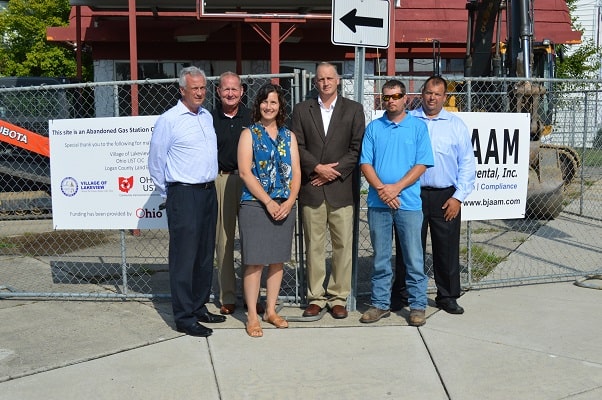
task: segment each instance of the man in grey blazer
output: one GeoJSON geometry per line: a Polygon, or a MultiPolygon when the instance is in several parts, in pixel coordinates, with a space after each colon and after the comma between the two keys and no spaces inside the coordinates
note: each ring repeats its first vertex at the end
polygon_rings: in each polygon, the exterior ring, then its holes
{"type": "Polygon", "coordinates": [[[329,63],[320,63],[316,68],[315,85],[318,91],[318,98],[309,99],[294,106],[291,127],[297,138],[302,171],[302,184],[299,195],[306,248],[308,297],[309,306],[304,310],[303,317],[318,316],[324,307],[328,307],[335,319],[347,318],[346,302],[351,290],[353,219],[354,191],[360,191],[355,187],[353,175],[356,170],[365,127],[365,118],[362,105],[338,95],[337,91],[340,79],[335,66],[329,63]],[[325,252],[327,228],[330,232],[332,244],[332,266],[329,281],[325,285],[326,273],[325,252]]]}

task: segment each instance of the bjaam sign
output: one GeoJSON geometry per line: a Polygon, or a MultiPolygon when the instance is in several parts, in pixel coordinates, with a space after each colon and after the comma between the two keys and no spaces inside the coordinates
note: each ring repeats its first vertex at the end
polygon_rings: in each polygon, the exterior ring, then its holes
{"type": "Polygon", "coordinates": [[[462,208],[462,220],[508,219],[524,218],[525,214],[528,183],[529,167],[530,133],[530,115],[526,113],[461,113],[456,113],[468,126],[474,151],[476,168],[475,173],[475,184],[472,192],[464,202],[462,208]]]}
{"type": "MultiPolygon", "coordinates": [[[[514,219],[525,217],[526,201],[529,171],[530,123],[530,115],[525,113],[465,113],[459,112],[454,114],[461,118],[468,127],[472,142],[476,166],[474,187],[472,192],[465,200],[462,206],[462,220],[514,219]]],[[[372,118],[379,118],[384,111],[375,111],[372,118]]]]}
{"type": "Polygon", "coordinates": [[[147,168],[150,140],[157,115],[132,117],[56,120],[49,121],[49,133],[51,156],[50,162],[53,217],[54,229],[158,229],[167,227],[166,214],[159,207],[163,200],[155,189],[147,168]]]}

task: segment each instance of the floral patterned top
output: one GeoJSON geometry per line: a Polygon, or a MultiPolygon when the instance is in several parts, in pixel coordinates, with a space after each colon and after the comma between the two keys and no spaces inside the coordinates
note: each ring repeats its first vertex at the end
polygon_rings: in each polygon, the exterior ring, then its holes
{"type": "MultiPolygon", "coordinates": [[[[291,145],[291,131],[285,127],[279,127],[276,139],[272,140],[262,124],[255,123],[248,128],[251,130],[252,142],[253,160],[251,170],[266,192],[272,198],[288,198],[290,195],[290,189],[292,178],[291,145]]],[[[257,200],[245,186],[242,193],[241,201],[252,200],[257,200]]]]}

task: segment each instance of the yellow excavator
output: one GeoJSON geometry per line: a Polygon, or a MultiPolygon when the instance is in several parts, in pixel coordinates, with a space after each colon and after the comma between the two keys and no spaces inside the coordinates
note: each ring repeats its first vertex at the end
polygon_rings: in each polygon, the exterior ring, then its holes
{"type": "Polygon", "coordinates": [[[530,163],[526,212],[528,217],[547,219],[556,218],[562,210],[564,187],[571,182],[580,166],[581,160],[579,154],[569,146],[546,144],[541,143],[541,138],[552,133],[553,105],[549,83],[534,82],[531,78],[553,78],[555,74],[555,45],[547,40],[536,44],[533,40],[533,0],[467,0],[468,20],[467,44],[464,76],[469,77],[519,77],[525,80],[503,84],[487,82],[474,82],[472,90],[477,93],[478,100],[472,110],[526,113],[530,113],[531,118],[530,131],[530,163]],[[502,11],[506,16],[507,41],[501,41],[502,11]],[[504,93],[504,99],[490,93],[504,93]],[[496,34],[495,42],[493,38],[494,30],[496,34]]]}

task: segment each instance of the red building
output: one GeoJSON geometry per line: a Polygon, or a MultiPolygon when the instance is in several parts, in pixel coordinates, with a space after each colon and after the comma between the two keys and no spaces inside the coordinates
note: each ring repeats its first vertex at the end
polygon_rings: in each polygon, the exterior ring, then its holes
{"type": "MultiPolygon", "coordinates": [[[[350,46],[338,46],[331,43],[331,14],[332,0],[303,0],[291,2],[266,0],[70,0],[72,7],[69,27],[48,27],[47,40],[75,45],[79,52],[83,48],[89,49],[95,62],[95,80],[134,79],[175,76],[179,64],[201,61],[208,74],[218,74],[227,68],[244,74],[279,72],[281,66],[312,66],[318,61],[354,62],[354,48],[350,46]],[[129,65],[138,65],[130,74],[129,65]]],[[[366,48],[366,60],[379,60],[379,63],[367,63],[366,73],[399,74],[426,74],[432,72],[433,42],[439,46],[443,73],[461,73],[466,50],[468,16],[466,1],[424,0],[391,0],[390,45],[388,49],[366,48]]],[[[557,44],[580,43],[581,33],[571,29],[570,17],[565,0],[539,0],[533,2],[535,19],[534,40],[541,41],[545,39],[557,44]]]]}

